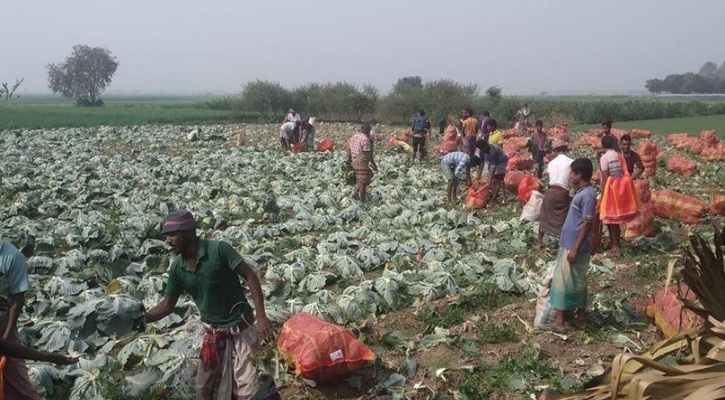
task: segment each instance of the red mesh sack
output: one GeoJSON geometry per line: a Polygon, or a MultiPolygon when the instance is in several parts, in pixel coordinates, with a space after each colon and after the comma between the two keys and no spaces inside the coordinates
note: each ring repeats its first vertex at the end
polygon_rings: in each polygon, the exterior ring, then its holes
{"type": "Polygon", "coordinates": [[[702,131],[700,135],[700,139],[702,143],[705,148],[709,147],[713,147],[717,145],[719,141],[716,131],[712,130],[704,130],[706,131],[702,131]]]}
{"type": "Polygon", "coordinates": [[[522,179],[527,173],[520,171],[508,171],[505,175],[504,180],[504,184],[505,188],[512,191],[517,192],[520,183],[522,179]]]}
{"type": "Polygon", "coordinates": [[[278,339],[278,348],[284,357],[286,363],[295,370],[295,375],[318,382],[333,383],[343,379],[367,363],[375,359],[375,354],[370,350],[347,329],[325,321],[315,316],[299,312],[287,320],[283,326],[278,339]]]}
{"type": "Polygon", "coordinates": [[[650,203],[643,203],[640,208],[634,220],[624,223],[622,227],[623,231],[623,236],[625,240],[632,240],[641,236],[650,237],[654,237],[654,215],[652,207],[650,203]]]}
{"type": "Polygon", "coordinates": [[[620,139],[622,136],[626,134],[630,134],[630,131],[624,129],[620,129],[615,128],[611,129],[611,134],[617,138],[618,139],[620,139]]]}
{"type": "Polygon", "coordinates": [[[548,131],[548,135],[552,137],[552,138],[559,139],[567,143],[569,142],[570,138],[569,134],[567,130],[563,125],[559,124],[557,124],[552,128],[548,131]]]}
{"type": "Polygon", "coordinates": [[[478,179],[480,180],[475,180],[469,189],[465,204],[468,208],[475,209],[482,209],[486,207],[489,190],[489,180],[478,179]]]}
{"type": "Polygon", "coordinates": [[[519,150],[514,144],[506,142],[503,146],[502,149],[508,158],[510,159],[515,156],[518,152],[519,150]]]}
{"type": "Polygon", "coordinates": [[[328,139],[323,139],[318,145],[317,150],[318,152],[333,151],[334,149],[334,143],[332,140],[328,139]]]}
{"type": "Polygon", "coordinates": [[[530,174],[526,174],[522,179],[518,187],[518,200],[523,204],[527,203],[531,196],[532,191],[539,189],[539,183],[537,178],[530,174]]]}
{"type": "Polygon", "coordinates": [[[506,139],[520,136],[520,132],[518,129],[512,128],[504,131],[503,134],[504,138],[506,139]]]}
{"type": "Polygon", "coordinates": [[[696,296],[685,284],[679,284],[679,295],[677,287],[662,288],[656,292],[648,302],[646,308],[646,315],[652,319],[654,323],[663,333],[665,337],[669,338],[684,330],[694,327],[700,326],[704,323],[703,319],[685,307],[680,297],[681,296],[693,302],[697,300],[696,296]]]}
{"type": "Polygon", "coordinates": [[[408,129],[405,130],[395,136],[397,140],[405,142],[409,141],[408,140],[412,135],[412,131],[408,129]]]}
{"type": "Polygon", "coordinates": [[[457,139],[457,132],[456,128],[452,125],[448,125],[445,131],[444,136],[444,141],[456,141],[457,139]]]}
{"type": "Polygon", "coordinates": [[[713,195],[712,204],[709,210],[709,214],[715,216],[725,216],[725,193],[717,193],[713,195]]]}
{"type": "Polygon", "coordinates": [[[292,144],[291,148],[292,152],[300,152],[302,151],[304,147],[304,143],[302,142],[297,142],[293,144],[292,144]]]}
{"type": "Polygon", "coordinates": [[[521,149],[525,148],[527,143],[529,139],[528,137],[516,136],[518,137],[513,137],[509,138],[505,141],[505,145],[507,144],[518,150],[519,149],[521,149]]]}
{"type": "Polygon", "coordinates": [[[649,202],[651,195],[649,181],[648,179],[639,179],[634,181],[635,190],[641,201],[643,203],[649,202]]]}
{"type": "Polygon", "coordinates": [[[668,190],[651,191],[651,202],[654,214],[661,218],[678,220],[690,225],[699,224],[708,207],[706,203],[698,199],[668,190]]]}
{"type": "Polygon", "coordinates": [[[590,136],[595,136],[599,138],[601,138],[603,135],[603,130],[601,129],[593,129],[589,131],[590,136]]]}
{"type": "Polygon", "coordinates": [[[666,167],[667,171],[674,173],[683,175],[688,176],[693,176],[697,168],[697,164],[693,161],[689,159],[675,155],[673,155],[668,161],[666,167]]]}
{"type": "Polygon", "coordinates": [[[725,161],[725,143],[720,143],[712,147],[707,147],[702,150],[701,154],[701,160],[706,162],[721,161],[725,161]]]}
{"type": "Polygon", "coordinates": [[[582,136],[576,143],[577,145],[582,146],[588,146],[595,150],[603,149],[602,148],[601,141],[601,137],[593,136],[582,136]]]}
{"type": "Polygon", "coordinates": [[[513,157],[509,158],[507,166],[507,171],[514,170],[527,170],[532,168],[533,164],[533,158],[529,155],[515,154],[513,157]]]}
{"type": "Polygon", "coordinates": [[[651,136],[651,132],[646,130],[634,129],[632,129],[630,135],[633,139],[645,139],[650,137],[651,136]]]}
{"type": "Polygon", "coordinates": [[[458,145],[455,139],[451,141],[444,141],[440,143],[435,146],[435,150],[441,155],[445,155],[451,152],[457,151],[458,147],[458,145]]]}
{"type": "Polygon", "coordinates": [[[657,152],[657,147],[655,143],[649,141],[641,142],[637,149],[637,153],[640,155],[642,162],[644,166],[643,176],[654,176],[656,172],[657,152]]]}
{"type": "Polygon", "coordinates": [[[695,154],[700,154],[703,149],[703,144],[699,137],[690,136],[685,133],[678,133],[676,134],[672,134],[668,136],[668,140],[672,143],[677,150],[689,150],[695,154]]]}

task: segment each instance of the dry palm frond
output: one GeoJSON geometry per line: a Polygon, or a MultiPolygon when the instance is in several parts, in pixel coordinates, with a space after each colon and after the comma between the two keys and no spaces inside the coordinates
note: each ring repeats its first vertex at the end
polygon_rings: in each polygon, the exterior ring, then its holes
{"type": "Polygon", "coordinates": [[[691,247],[686,249],[682,277],[686,284],[697,296],[697,302],[682,299],[686,307],[707,319],[707,328],[692,328],[654,346],[649,352],[642,355],[622,354],[615,357],[611,370],[606,374],[592,380],[584,391],[555,397],[559,400],[601,400],[634,399],[710,400],[725,398],[725,256],[725,229],[715,232],[712,246],[699,236],[691,238],[691,247]],[[686,347],[692,352],[691,365],[668,365],[659,360],[686,347]]]}
{"type": "Polygon", "coordinates": [[[685,306],[708,320],[711,315],[718,321],[725,321],[725,266],[723,250],[725,246],[725,228],[720,232],[716,228],[714,238],[714,249],[703,239],[699,235],[691,238],[691,247],[685,250],[684,267],[682,271],[682,277],[686,284],[698,296],[699,306],[689,301],[684,302],[685,306]]]}

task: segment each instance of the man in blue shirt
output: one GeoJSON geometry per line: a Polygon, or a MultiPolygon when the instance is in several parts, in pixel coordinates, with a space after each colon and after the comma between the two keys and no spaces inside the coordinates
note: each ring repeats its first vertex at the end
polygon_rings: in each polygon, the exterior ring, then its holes
{"type": "Polygon", "coordinates": [[[559,332],[569,329],[568,320],[572,320],[567,314],[575,313],[572,323],[577,327],[583,329],[586,323],[586,316],[585,311],[588,298],[588,291],[586,274],[590,260],[590,255],[592,247],[592,224],[594,217],[596,201],[596,193],[590,183],[593,172],[592,161],[584,157],[571,162],[570,183],[576,191],[562,228],[559,243],[559,250],[551,285],[550,298],[550,303],[554,313],[552,322],[541,328],[559,332]]]}

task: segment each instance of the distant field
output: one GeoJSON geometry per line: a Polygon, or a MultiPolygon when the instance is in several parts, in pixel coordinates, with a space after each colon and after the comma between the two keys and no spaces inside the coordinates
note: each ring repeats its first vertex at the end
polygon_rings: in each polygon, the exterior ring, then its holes
{"type": "MultiPolygon", "coordinates": [[[[630,121],[612,124],[615,128],[632,129],[641,129],[648,130],[655,134],[659,134],[663,135],[672,133],[683,132],[694,134],[698,134],[703,130],[716,130],[719,136],[725,138],[725,115],[710,115],[708,116],[688,117],[664,119],[650,120],[630,121]]],[[[585,125],[571,125],[569,129],[578,130],[587,130],[595,128],[600,128],[600,124],[589,124],[585,125]]]]}
{"type": "Polygon", "coordinates": [[[233,111],[209,109],[205,104],[221,97],[189,96],[104,96],[105,107],[77,107],[73,101],[51,96],[24,96],[9,102],[0,102],[0,129],[27,128],[45,128],[77,126],[162,124],[168,123],[183,124],[239,122],[257,122],[260,113],[241,113],[233,111]]]}

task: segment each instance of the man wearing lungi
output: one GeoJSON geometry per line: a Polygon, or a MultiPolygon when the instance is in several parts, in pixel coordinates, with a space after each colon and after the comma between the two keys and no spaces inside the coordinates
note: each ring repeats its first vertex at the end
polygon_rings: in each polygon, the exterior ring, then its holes
{"type": "Polygon", "coordinates": [[[196,236],[197,224],[192,214],[185,210],[176,210],[169,213],[163,225],[162,232],[176,255],[171,264],[164,298],[144,315],[144,322],[155,322],[171,314],[182,292],[190,294],[199,310],[204,327],[204,338],[196,380],[196,399],[213,400],[215,391],[219,400],[281,399],[273,380],[261,385],[258,373],[250,357],[260,350],[260,339],[268,339],[272,333],[271,323],[265,313],[263,293],[257,276],[230,244],[222,241],[206,240],[196,236]],[[254,304],[254,315],[248,302],[239,276],[246,281],[254,304]]]}
{"type": "Polygon", "coordinates": [[[571,164],[574,160],[567,156],[568,146],[565,142],[559,139],[552,140],[552,151],[555,156],[549,163],[547,167],[546,172],[549,178],[549,187],[544,196],[541,210],[541,214],[537,241],[537,245],[541,246],[544,234],[559,238],[569,207],[571,201],[570,192],[571,187],[569,178],[571,164]]]}
{"type": "Polygon", "coordinates": [[[361,126],[361,130],[355,133],[350,140],[350,147],[349,160],[354,170],[357,184],[353,197],[360,200],[363,204],[365,201],[367,188],[373,176],[373,171],[377,171],[377,165],[374,160],[373,155],[373,146],[370,134],[372,128],[369,123],[365,123],[361,126]]]}
{"type": "Polygon", "coordinates": [[[553,320],[550,324],[542,326],[542,329],[562,332],[570,329],[567,323],[570,319],[576,327],[584,329],[586,322],[586,316],[585,311],[588,299],[587,273],[592,245],[592,222],[594,217],[596,201],[596,193],[590,183],[593,172],[593,166],[591,160],[584,158],[580,158],[571,163],[570,182],[576,191],[563,226],[559,242],[559,249],[550,290],[550,303],[554,312],[553,320]],[[571,318],[572,311],[576,313],[575,318],[571,318]]]}

